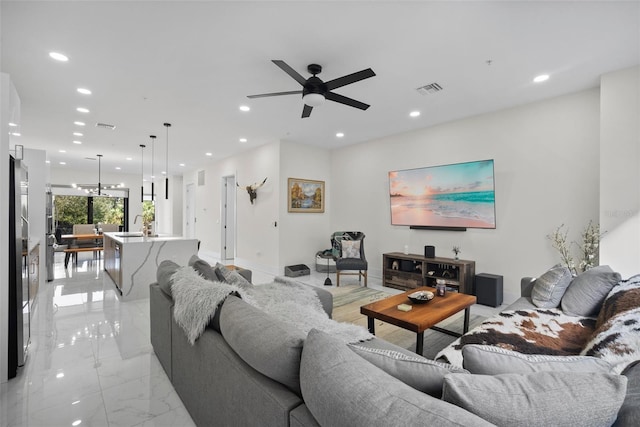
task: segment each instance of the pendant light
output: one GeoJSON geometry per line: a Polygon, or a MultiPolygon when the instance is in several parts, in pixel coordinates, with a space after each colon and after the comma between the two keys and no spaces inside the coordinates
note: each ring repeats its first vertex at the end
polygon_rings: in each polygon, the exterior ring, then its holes
{"type": "Polygon", "coordinates": [[[168,179],[169,173],[168,165],[169,151],[169,127],[171,127],[171,123],[165,123],[163,124],[166,128],[166,154],[165,159],[166,157],[165,174],[165,199],[168,199],[169,189],[169,177],[168,179]]]}
{"type": "Polygon", "coordinates": [[[101,154],[97,154],[98,159],[99,163],[98,176],[98,194],[100,197],[101,193],[101,159],[103,155],[101,154]]]}
{"type": "Polygon", "coordinates": [[[143,144],[140,144],[141,150],[141,202],[144,202],[144,152],[144,148],[147,146],[143,144]]]}
{"type": "Polygon", "coordinates": [[[152,149],[151,158],[151,200],[154,201],[154,196],[155,192],[154,183],[155,179],[154,172],[154,145],[156,136],[154,135],[150,135],[151,141],[151,151],[152,149]]]}

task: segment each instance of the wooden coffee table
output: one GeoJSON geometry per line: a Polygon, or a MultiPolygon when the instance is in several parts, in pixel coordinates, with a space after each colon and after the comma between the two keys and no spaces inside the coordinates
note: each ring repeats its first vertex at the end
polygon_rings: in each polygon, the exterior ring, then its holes
{"type": "Polygon", "coordinates": [[[362,306],[360,312],[368,317],[368,328],[371,333],[375,334],[374,320],[377,319],[417,333],[416,353],[423,355],[424,330],[431,329],[457,337],[462,335],[433,325],[435,325],[464,309],[464,316],[463,333],[468,332],[470,307],[477,302],[475,296],[454,292],[448,292],[442,297],[435,296],[434,299],[424,304],[414,304],[406,296],[417,291],[430,291],[436,293],[435,288],[421,287],[362,306]],[[400,304],[408,304],[413,307],[411,311],[405,312],[396,308],[400,304]]]}

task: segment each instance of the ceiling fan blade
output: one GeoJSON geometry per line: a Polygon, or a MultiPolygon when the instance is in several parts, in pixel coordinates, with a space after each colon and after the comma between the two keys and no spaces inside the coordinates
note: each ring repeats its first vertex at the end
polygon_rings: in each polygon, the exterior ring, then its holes
{"type": "Polygon", "coordinates": [[[348,97],[331,92],[325,93],[325,98],[329,100],[347,105],[356,108],[363,110],[368,109],[370,105],[361,102],[348,97]]]}
{"type": "Polygon", "coordinates": [[[298,83],[304,86],[305,82],[306,84],[306,79],[301,75],[282,60],[272,60],[272,62],[284,71],[290,76],[295,79],[298,83]]]}
{"type": "Polygon", "coordinates": [[[289,95],[298,94],[302,94],[301,90],[297,91],[290,91],[284,92],[270,93],[264,94],[250,95],[246,97],[253,99],[254,98],[270,97],[275,96],[289,95]]]}
{"type": "Polygon", "coordinates": [[[313,108],[314,107],[309,106],[305,104],[303,110],[302,114],[302,118],[306,118],[309,117],[313,108]]]}
{"type": "Polygon", "coordinates": [[[325,83],[328,90],[332,90],[346,85],[351,84],[364,79],[372,77],[376,75],[372,69],[370,68],[357,72],[329,81],[325,83]]]}

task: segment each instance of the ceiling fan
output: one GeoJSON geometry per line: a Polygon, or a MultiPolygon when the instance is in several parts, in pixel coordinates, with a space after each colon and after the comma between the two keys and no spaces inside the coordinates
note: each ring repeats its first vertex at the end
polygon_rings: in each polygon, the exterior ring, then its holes
{"type": "Polygon", "coordinates": [[[322,104],[326,99],[363,110],[367,109],[369,105],[345,96],[332,92],[334,89],[372,77],[376,75],[372,69],[370,68],[325,82],[316,76],[322,71],[322,67],[317,64],[310,64],[307,68],[308,72],[313,75],[307,80],[282,60],[272,60],[272,62],[284,71],[301,85],[303,86],[303,90],[272,93],[253,95],[249,95],[248,98],[256,98],[287,95],[298,94],[302,94],[302,98],[305,105],[302,113],[302,118],[309,117],[313,108],[322,104]]]}

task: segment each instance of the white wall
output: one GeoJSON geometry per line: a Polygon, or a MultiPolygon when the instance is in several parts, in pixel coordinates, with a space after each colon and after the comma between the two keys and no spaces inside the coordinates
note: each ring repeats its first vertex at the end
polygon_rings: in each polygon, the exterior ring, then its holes
{"type": "Polygon", "coordinates": [[[46,199],[48,167],[46,163],[46,152],[41,150],[28,149],[24,148],[24,162],[28,169],[29,186],[28,201],[29,237],[29,249],[39,243],[39,285],[41,290],[46,282],[46,208],[46,199]]]}
{"type": "Polygon", "coordinates": [[[600,250],[601,263],[610,265],[625,278],[640,273],[640,179],[640,66],[603,75],[601,81],[600,184],[600,217],[601,231],[605,231],[600,250]]]}
{"type": "Polygon", "coordinates": [[[235,175],[238,183],[243,186],[259,183],[266,177],[268,181],[258,191],[257,199],[251,204],[245,188],[237,188],[236,217],[237,230],[236,237],[236,253],[235,262],[244,267],[273,273],[277,272],[279,263],[279,249],[278,228],[273,225],[279,221],[279,142],[274,142],[256,148],[238,155],[216,162],[204,170],[205,176],[205,184],[198,187],[197,170],[184,175],[183,184],[185,188],[190,183],[196,184],[196,236],[201,242],[201,253],[217,258],[220,254],[221,240],[220,223],[221,215],[221,177],[235,175]]]}
{"type": "Polygon", "coordinates": [[[157,225],[156,232],[160,234],[176,235],[183,236],[183,228],[182,224],[183,220],[182,212],[183,198],[183,181],[182,176],[171,176],[169,179],[169,198],[165,199],[165,183],[164,179],[157,183],[156,188],[155,208],[156,210],[156,221],[157,225]]]}
{"type": "Polygon", "coordinates": [[[315,253],[320,250],[330,248],[330,236],[332,232],[330,228],[330,221],[331,203],[325,199],[325,213],[289,213],[287,208],[288,196],[288,178],[298,178],[325,181],[325,194],[332,194],[330,168],[331,155],[328,149],[282,141],[280,157],[280,192],[282,196],[279,202],[280,214],[279,232],[280,238],[280,253],[279,274],[284,274],[284,266],[299,264],[305,264],[313,269],[315,265],[315,253]]]}
{"type": "MultiPolygon", "coordinates": [[[[0,219],[0,223],[4,228],[0,233],[0,271],[4,278],[0,282],[0,384],[8,381],[8,319],[9,267],[8,261],[9,236],[8,232],[9,212],[6,208],[9,204],[9,155],[11,149],[12,155],[16,143],[19,144],[19,139],[9,134],[9,122],[20,124],[20,113],[21,103],[17,92],[8,74],[0,72],[0,197],[0,219]]],[[[12,132],[19,131],[20,128],[11,128],[12,132]]]]}
{"type": "Polygon", "coordinates": [[[502,111],[461,120],[413,132],[396,135],[332,151],[331,159],[331,230],[359,230],[366,234],[365,244],[370,274],[381,277],[382,253],[403,250],[404,245],[409,245],[411,253],[422,254],[424,245],[435,245],[437,256],[452,257],[451,249],[455,244],[462,248],[461,258],[476,261],[476,271],[503,275],[507,303],[519,296],[519,281],[522,276],[538,276],[559,260],[546,236],[563,223],[569,226],[571,239],[578,239],[579,231],[591,220],[598,220],[599,194],[599,91],[595,89],[502,111]],[[495,158],[497,225],[495,230],[470,229],[464,232],[415,230],[390,225],[388,172],[394,170],[486,159],[495,158]]]}

